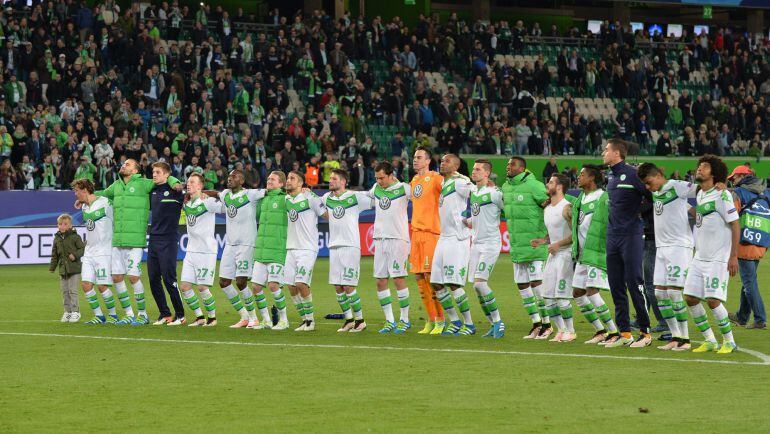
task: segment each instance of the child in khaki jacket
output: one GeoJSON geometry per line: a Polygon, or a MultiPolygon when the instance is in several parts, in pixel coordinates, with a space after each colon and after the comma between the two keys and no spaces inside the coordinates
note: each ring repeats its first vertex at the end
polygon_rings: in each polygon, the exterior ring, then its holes
{"type": "Polygon", "coordinates": [[[60,277],[60,288],[63,296],[64,312],[60,322],[67,323],[73,323],[78,322],[81,316],[79,312],[78,290],[81,276],[81,258],[84,253],[85,245],[82,239],[72,227],[72,217],[67,214],[62,214],[57,219],[58,231],[55,235],[49,270],[52,274],[58,266],[60,277]]]}

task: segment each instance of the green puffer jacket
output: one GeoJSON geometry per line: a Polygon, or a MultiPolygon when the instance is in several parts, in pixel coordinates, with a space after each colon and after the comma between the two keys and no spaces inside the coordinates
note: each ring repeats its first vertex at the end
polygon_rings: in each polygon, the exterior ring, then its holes
{"type": "Polygon", "coordinates": [[[265,196],[261,201],[258,211],[258,216],[259,222],[257,235],[254,252],[254,261],[262,263],[273,263],[284,264],[286,255],[287,225],[287,216],[285,200],[286,193],[281,189],[275,189],[273,190],[268,190],[265,196]]]}
{"type": "MultiPolygon", "coordinates": [[[[113,220],[113,247],[132,247],[143,248],[147,245],[146,240],[150,206],[150,194],[155,185],[153,181],[138,174],[134,174],[127,184],[121,178],[117,180],[106,189],[101,191],[97,191],[95,195],[107,197],[112,202],[114,215],[113,220]]],[[[177,179],[170,176],[167,181],[171,187],[179,183],[177,179]]]]}
{"type": "Polygon", "coordinates": [[[536,248],[532,248],[530,243],[532,239],[547,237],[547,232],[544,221],[544,210],[541,205],[549,198],[545,185],[541,182],[528,170],[516,176],[508,179],[502,186],[504,213],[506,217],[510,243],[510,255],[512,262],[517,263],[544,260],[548,257],[547,245],[543,244],[536,248]]]}
{"type": "Polygon", "coordinates": [[[572,212],[572,253],[573,259],[583,264],[593,266],[606,271],[606,235],[608,222],[609,206],[608,192],[604,191],[600,197],[595,201],[582,204],[584,195],[582,192],[573,203],[572,212]],[[578,233],[580,221],[588,214],[593,214],[587,234],[584,246],[579,246],[579,237],[578,233]],[[582,252],[578,249],[582,248],[582,252]]]}

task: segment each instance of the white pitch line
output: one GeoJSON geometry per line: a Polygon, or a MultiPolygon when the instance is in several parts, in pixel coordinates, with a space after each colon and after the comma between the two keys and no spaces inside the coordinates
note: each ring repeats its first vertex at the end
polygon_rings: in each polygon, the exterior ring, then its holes
{"type": "Polygon", "coordinates": [[[471,354],[512,355],[600,359],[605,359],[666,362],[697,363],[736,365],[753,365],[766,366],[770,365],[770,356],[751,350],[740,350],[761,359],[763,362],[749,362],[729,360],[689,359],[664,358],[660,357],[630,356],[585,354],[542,352],[482,350],[470,349],[428,348],[360,345],[320,344],[285,343],[244,342],[230,341],[215,341],[175,339],[144,338],[83,335],[75,335],[48,333],[0,332],[0,336],[54,337],[63,338],[105,340],[139,342],[217,345],[268,347],[278,347],[342,349],[380,350],[403,351],[430,352],[471,354]]]}

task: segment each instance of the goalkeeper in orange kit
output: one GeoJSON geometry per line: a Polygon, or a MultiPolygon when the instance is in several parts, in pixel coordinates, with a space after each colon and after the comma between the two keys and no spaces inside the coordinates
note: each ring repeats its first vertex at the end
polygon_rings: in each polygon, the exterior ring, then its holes
{"type": "Polygon", "coordinates": [[[423,303],[428,315],[428,320],[419,334],[441,334],[445,326],[443,309],[437,300],[430,284],[430,274],[434,252],[440,233],[440,225],[438,209],[438,203],[442,187],[443,178],[439,173],[429,170],[432,154],[428,148],[420,146],[415,149],[413,160],[413,166],[416,173],[411,182],[412,194],[411,244],[410,263],[411,272],[415,274],[416,279],[423,303]]]}

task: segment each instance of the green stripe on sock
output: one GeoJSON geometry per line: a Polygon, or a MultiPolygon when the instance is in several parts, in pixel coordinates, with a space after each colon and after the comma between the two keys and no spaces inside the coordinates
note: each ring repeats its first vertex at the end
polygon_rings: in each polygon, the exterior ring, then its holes
{"type": "Polygon", "coordinates": [[[230,299],[229,300],[233,307],[236,311],[240,311],[244,307],[240,297],[241,296],[237,295],[236,296],[230,299]]]}
{"type": "Polygon", "coordinates": [[[349,298],[349,302],[351,307],[354,312],[361,312],[362,307],[361,306],[361,302],[360,298],[357,293],[352,295],[349,298]]]}
{"type": "Polygon", "coordinates": [[[379,299],[380,305],[383,306],[383,307],[392,303],[392,297],[390,296],[389,296],[379,299]]]}
{"type": "Polygon", "coordinates": [[[146,305],[144,293],[143,292],[141,293],[135,293],[136,304],[137,306],[137,310],[142,311],[146,310],[146,305]]]}
{"type": "Polygon", "coordinates": [[[215,299],[212,295],[212,297],[203,300],[204,309],[208,312],[210,312],[215,311],[216,308],[215,303],[215,299]]]}
{"type": "Polygon", "coordinates": [[[606,324],[608,322],[612,319],[608,308],[606,304],[601,305],[595,308],[599,318],[602,322],[606,324]]]}
{"type": "Polygon", "coordinates": [[[199,308],[200,307],[199,300],[198,296],[194,294],[189,298],[185,298],[185,300],[190,308],[190,309],[195,310],[199,308]]]}
{"type": "Polygon", "coordinates": [[[724,318],[718,321],[718,326],[720,331],[723,335],[729,333],[732,329],[731,324],[729,318],[724,318]]]}
{"type": "Polygon", "coordinates": [[[314,307],[312,302],[304,302],[303,305],[304,314],[306,315],[313,314],[314,312],[314,307]]]}
{"type": "Polygon", "coordinates": [[[454,301],[457,305],[461,313],[467,312],[470,310],[470,306],[468,302],[467,295],[463,294],[454,301]]]}
{"type": "Polygon", "coordinates": [[[593,322],[597,320],[598,316],[593,305],[594,304],[589,303],[585,305],[580,307],[581,312],[588,322],[593,322]]]}
{"type": "MultiPolygon", "coordinates": [[[[118,298],[121,305],[124,310],[131,306],[128,292],[118,293],[118,298]]],[[[105,305],[110,309],[115,306],[114,296],[110,296],[105,299],[105,305]]]]}
{"type": "Polygon", "coordinates": [[[704,315],[699,317],[693,318],[693,320],[699,330],[699,331],[704,332],[709,329],[710,329],[710,325],[708,321],[708,319],[706,315],[704,315]]]}
{"type": "Polygon", "coordinates": [[[438,300],[444,309],[453,309],[453,304],[452,299],[449,293],[448,292],[442,297],[438,297],[438,300]]]}
{"type": "Polygon", "coordinates": [[[566,308],[560,309],[561,316],[565,319],[568,319],[573,318],[574,312],[573,313],[573,309],[571,306],[566,308]]]}
{"type": "Polygon", "coordinates": [[[99,303],[98,298],[96,294],[92,295],[94,296],[87,297],[87,300],[92,310],[99,308],[99,303]]]}
{"type": "Polygon", "coordinates": [[[674,313],[673,306],[671,299],[658,299],[658,307],[662,316],[664,320],[670,319],[674,317],[674,313]]]}
{"type": "MultiPolygon", "coordinates": [[[[114,297],[112,295],[104,297],[103,297],[105,305],[108,309],[113,309],[115,306],[115,301],[114,297]]],[[[121,297],[120,302],[124,309],[128,306],[130,306],[130,302],[126,304],[123,303],[123,299],[121,297]]]]}
{"type": "Polygon", "coordinates": [[[400,308],[404,308],[409,307],[410,303],[410,301],[409,297],[406,297],[402,299],[399,299],[399,304],[400,308]]]}
{"type": "Polygon", "coordinates": [[[337,294],[337,300],[339,305],[343,312],[349,311],[350,307],[349,300],[346,294],[342,293],[344,294],[337,294]]]}
{"type": "Polygon", "coordinates": [[[534,296],[532,297],[527,297],[522,299],[522,302],[526,311],[528,315],[532,315],[538,313],[539,310],[537,301],[535,297],[534,296]]]}
{"type": "Polygon", "coordinates": [[[286,308],[286,301],[285,296],[284,296],[282,291],[280,289],[274,297],[274,299],[275,305],[277,309],[282,310],[286,308]]]}
{"type": "Polygon", "coordinates": [[[260,292],[254,296],[257,306],[258,309],[263,310],[261,309],[266,309],[268,305],[267,302],[266,296],[265,296],[264,292],[260,292]]]}

